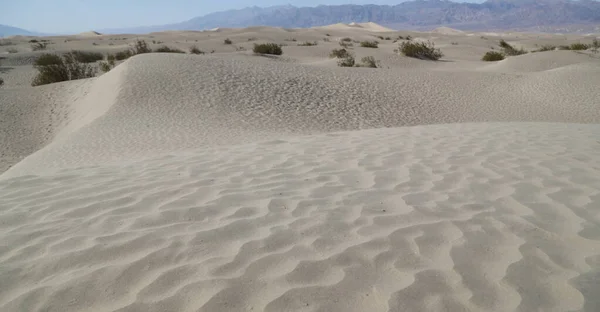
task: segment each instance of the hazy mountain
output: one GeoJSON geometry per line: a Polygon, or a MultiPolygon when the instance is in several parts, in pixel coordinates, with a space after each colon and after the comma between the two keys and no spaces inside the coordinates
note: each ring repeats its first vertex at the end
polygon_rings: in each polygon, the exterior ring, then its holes
{"type": "Polygon", "coordinates": [[[202,30],[220,27],[243,27],[260,25],[286,27],[286,28],[319,26],[337,23],[364,22],[375,22],[392,28],[415,29],[430,29],[440,26],[446,26],[466,30],[505,30],[509,29],[570,32],[577,31],[600,31],[597,27],[600,23],[600,2],[589,0],[574,1],[570,0],[491,0],[481,3],[470,3],[433,0],[418,0],[406,2],[391,6],[387,5],[323,5],[315,7],[296,7],[289,5],[264,8],[253,7],[214,13],[175,24],[127,29],[118,29],[100,30],[107,33],[126,32],[138,33],[167,30],[202,30]]]}
{"type": "Polygon", "coordinates": [[[17,35],[37,35],[37,33],[33,32],[23,29],[5,25],[0,25],[0,37],[3,37],[17,35]]]}

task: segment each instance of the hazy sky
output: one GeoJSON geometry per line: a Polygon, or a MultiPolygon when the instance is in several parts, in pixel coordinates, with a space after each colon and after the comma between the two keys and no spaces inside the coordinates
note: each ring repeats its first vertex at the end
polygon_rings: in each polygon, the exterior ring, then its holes
{"type": "Polygon", "coordinates": [[[238,0],[211,1],[207,0],[0,0],[0,24],[22,28],[33,31],[48,33],[74,33],[99,29],[159,25],[184,21],[199,16],[218,11],[242,8],[255,5],[260,7],[287,4],[291,4],[295,6],[315,6],[321,4],[397,4],[403,0],[260,0],[256,1],[238,0]]]}

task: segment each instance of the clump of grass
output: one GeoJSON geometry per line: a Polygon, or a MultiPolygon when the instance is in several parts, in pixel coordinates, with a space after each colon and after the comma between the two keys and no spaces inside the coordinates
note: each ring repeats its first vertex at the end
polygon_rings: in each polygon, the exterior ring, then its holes
{"type": "Polygon", "coordinates": [[[571,47],[568,45],[561,45],[557,48],[559,48],[559,50],[571,50],[571,47]]]}
{"type": "Polygon", "coordinates": [[[537,50],[534,52],[541,52],[552,51],[556,49],[556,46],[552,45],[545,45],[541,47],[537,50]]]}
{"type": "Polygon", "coordinates": [[[363,57],[361,60],[361,65],[360,63],[359,67],[363,67],[376,68],[380,67],[379,65],[379,61],[375,60],[376,59],[372,56],[366,56],[368,57],[363,57]]]}
{"type": "Polygon", "coordinates": [[[316,46],[319,44],[316,41],[312,42],[307,42],[309,41],[302,43],[297,44],[299,45],[297,46],[316,46]]]}
{"type": "Polygon", "coordinates": [[[410,35],[407,35],[405,38],[405,40],[410,41],[413,39],[410,35]]]}
{"type": "Polygon", "coordinates": [[[347,48],[353,47],[353,43],[349,42],[341,41],[340,40],[339,45],[346,49],[349,49],[347,48]]]}
{"type": "Polygon", "coordinates": [[[73,50],[71,53],[75,58],[78,62],[85,63],[93,63],[104,59],[104,57],[102,53],[93,52],[89,52],[73,50]]]}
{"type": "Polygon", "coordinates": [[[255,41],[259,39],[255,37],[250,37],[252,38],[248,38],[247,41],[251,42],[249,41],[255,41]]]}
{"type": "Polygon", "coordinates": [[[333,50],[332,50],[329,56],[331,57],[329,58],[345,58],[349,56],[351,54],[345,49],[335,49],[333,50]]]}
{"type": "Polygon", "coordinates": [[[10,54],[14,54],[20,52],[15,48],[9,48],[8,50],[7,48],[7,52],[10,54]]]}
{"type": "Polygon", "coordinates": [[[339,41],[344,42],[352,42],[352,39],[348,37],[344,37],[346,38],[343,38],[339,41]]]}
{"type": "Polygon", "coordinates": [[[592,51],[595,53],[598,53],[598,51],[600,48],[600,39],[599,41],[596,37],[595,39],[593,39],[591,47],[592,47],[592,51]]]}
{"type": "Polygon", "coordinates": [[[570,45],[570,50],[586,50],[591,46],[586,44],[580,43],[574,43],[570,45]]]}
{"type": "Polygon", "coordinates": [[[229,45],[231,45],[233,43],[232,40],[231,40],[228,38],[224,40],[224,44],[229,45]]]}
{"type": "Polygon", "coordinates": [[[385,40],[392,40],[392,38],[388,36],[389,37],[385,37],[385,40]]]}
{"type": "Polygon", "coordinates": [[[327,37],[331,36],[328,32],[326,35],[327,37]]]}
{"type": "Polygon", "coordinates": [[[330,42],[330,39],[327,37],[326,37],[322,39],[324,40],[322,41],[326,42],[330,42]]]}
{"type": "Polygon", "coordinates": [[[34,66],[38,71],[38,73],[32,82],[32,86],[36,86],[65,81],[81,79],[94,77],[96,73],[93,67],[88,64],[79,62],[73,53],[67,53],[61,56],[53,54],[43,54],[35,61],[34,66]]]}
{"type": "Polygon", "coordinates": [[[497,61],[504,60],[505,58],[504,54],[499,52],[494,51],[490,51],[486,53],[482,58],[483,61],[497,61]]]}
{"type": "Polygon", "coordinates": [[[123,51],[117,52],[113,55],[110,55],[110,54],[106,57],[109,58],[114,57],[114,59],[120,61],[125,60],[133,56],[134,54],[132,50],[127,50],[123,51]]]}
{"type": "Polygon", "coordinates": [[[351,55],[347,55],[346,57],[339,60],[338,61],[337,65],[340,67],[354,67],[355,63],[355,58],[351,55]]]}
{"type": "Polygon", "coordinates": [[[152,52],[152,49],[149,48],[147,43],[143,40],[136,40],[136,43],[135,41],[134,46],[131,51],[132,51],[132,55],[131,56],[139,54],[150,53],[152,52]]]}
{"type": "Polygon", "coordinates": [[[361,47],[370,48],[378,48],[378,42],[376,41],[364,41],[360,42],[360,44],[361,47]]]}
{"type": "Polygon", "coordinates": [[[48,44],[44,42],[37,42],[31,45],[32,52],[33,51],[39,51],[46,50],[48,44]]]}
{"type": "Polygon", "coordinates": [[[171,48],[167,46],[162,46],[158,48],[153,52],[164,53],[177,53],[184,54],[185,52],[179,49],[175,48],[171,48]]]}
{"type": "Polygon", "coordinates": [[[4,83],[4,80],[0,77],[0,85],[1,87],[4,83]]]}
{"type": "Polygon", "coordinates": [[[451,45],[458,45],[458,42],[451,42],[451,45]]]}
{"type": "Polygon", "coordinates": [[[247,49],[245,47],[241,46],[237,47],[236,46],[236,51],[240,52],[242,51],[246,51],[247,49]]]}
{"type": "Polygon", "coordinates": [[[511,45],[506,42],[505,40],[501,39],[499,43],[499,45],[504,51],[505,55],[512,56],[522,55],[528,53],[528,52],[523,49],[524,48],[518,49],[517,49],[511,45]]]}
{"type": "Polygon", "coordinates": [[[381,40],[384,40],[384,37],[382,36],[375,36],[381,40]]]}
{"type": "Polygon", "coordinates": [[[205,52],[201,50],[196,46],[195,45],[189,48],[191,49],[188,51],[192,54],[200,55],[201,54],[205,54],[205,52]]]}
{"type": "Polygon", "coordinates": [[[443,57],[443,53],[439,49],[435,48],[434,43],[429,41],[425,42],[419,42],[405,41],[400,44],[398,51],[405,55],[405,56],[415,58],[427,60],[438,60],[443,57]]]}
{"type": "Polygon", "coordinates": [[[110,60],[108,61],[103,61],[99,63],[99,69],[105,73],[111,70],[115,65],[115,64],[114,60],[110,60]]]}
{"type": "Polygon", "coordinates": [[[294,38],[289,38],[284,40],[285,41],[290,41],[295,42],[298,40],[294,38]]]}
{"type": "Polygon", "coordinates": [[[38,43],[39,41],[35,39],[31,39],[33,40],[29,40],[29,43],[38,43]]]}
{"type": "Polygon", "coordinates": [[[257,54],[282,55],[283,53],[282,48],[278,45],[274,43],[267,43],[265,44],[254,44],[253,52],[257,54]]]}

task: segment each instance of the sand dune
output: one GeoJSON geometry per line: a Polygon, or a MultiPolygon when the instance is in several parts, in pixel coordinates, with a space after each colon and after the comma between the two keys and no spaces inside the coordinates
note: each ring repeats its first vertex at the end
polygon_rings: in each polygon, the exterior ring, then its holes
{"type": "Polygon", "coordinates": [[[592,52],[556,51],[527,54],[488,64],[480,59],[501,38],[528,49],[547,44],[566,44],[588,39],[582,37],[544,36],[525,34],[462,34],[442,29],[435,32],[391,32],[370,23],[299,29],[257,27],[199,32],[175,31],[136,36],[124,35],[49,37],[49,52],[58,53],[79,49],[109,53],[125,50],[137,39],[145,39],[153,48],[164,45],[186,50],[195,45],[208,53],[203,55],[153,53],[135,56],[96,78],[32,87],[33,60],[45,51],[30,51],[27,38],[15,38],[16,54],[6,51],[0,73],[6,84],[0,88],[0,173],[0,206],[0,311],[578,311],[598,311],[600,286],[600,143],[600,58],[592,52]],[[357,59],[371,55],[381,62],[380,68],[340,68],[328,53],[344,38],[381,41],[378,49],[350,47],[357,59]],[[411,35],[416,40],[432,40],[446,54],[439,63],[395,55],[396,42],[379,38],[411,35]],[[282,57],[260,57],[249,52],[254,44],[263,42],[284,43],[282,57]],[[297,46],[304,41],[319,42],[315,47],[297,46]]]}

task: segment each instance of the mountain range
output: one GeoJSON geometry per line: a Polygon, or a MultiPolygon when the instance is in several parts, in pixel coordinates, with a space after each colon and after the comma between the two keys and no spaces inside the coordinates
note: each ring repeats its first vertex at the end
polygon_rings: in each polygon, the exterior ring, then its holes
{"type": "Polygon", "coordinates": [[[462,30],[479,31],[503,31],[507,30],[524,31],[572,33],[587,33],[600,32],[600,2],[595,0],[490,0],[480,3],[455,2],[443,0],[418,0],[404,2],[394,5],[322,5],[315,7],[297,7],[290,5],[261,8],[256,6],[247,8],[213,13],[174,24],[118,29],[97,30],[103,33],[145,33],[169,30],[205,30],[215,28],[259,26],[269,26],[289,28],[321,26],[338,23],[365,22],[374,22],[393,29],[429,30],[441,26],[446,26],[462,30]]]}
{"type": "Polygon", "coordinates": [[[0,37],[5,37],[15,35],[37,35],[36,33],[23,29],[15,27],[0,24],[0,37]]]}

